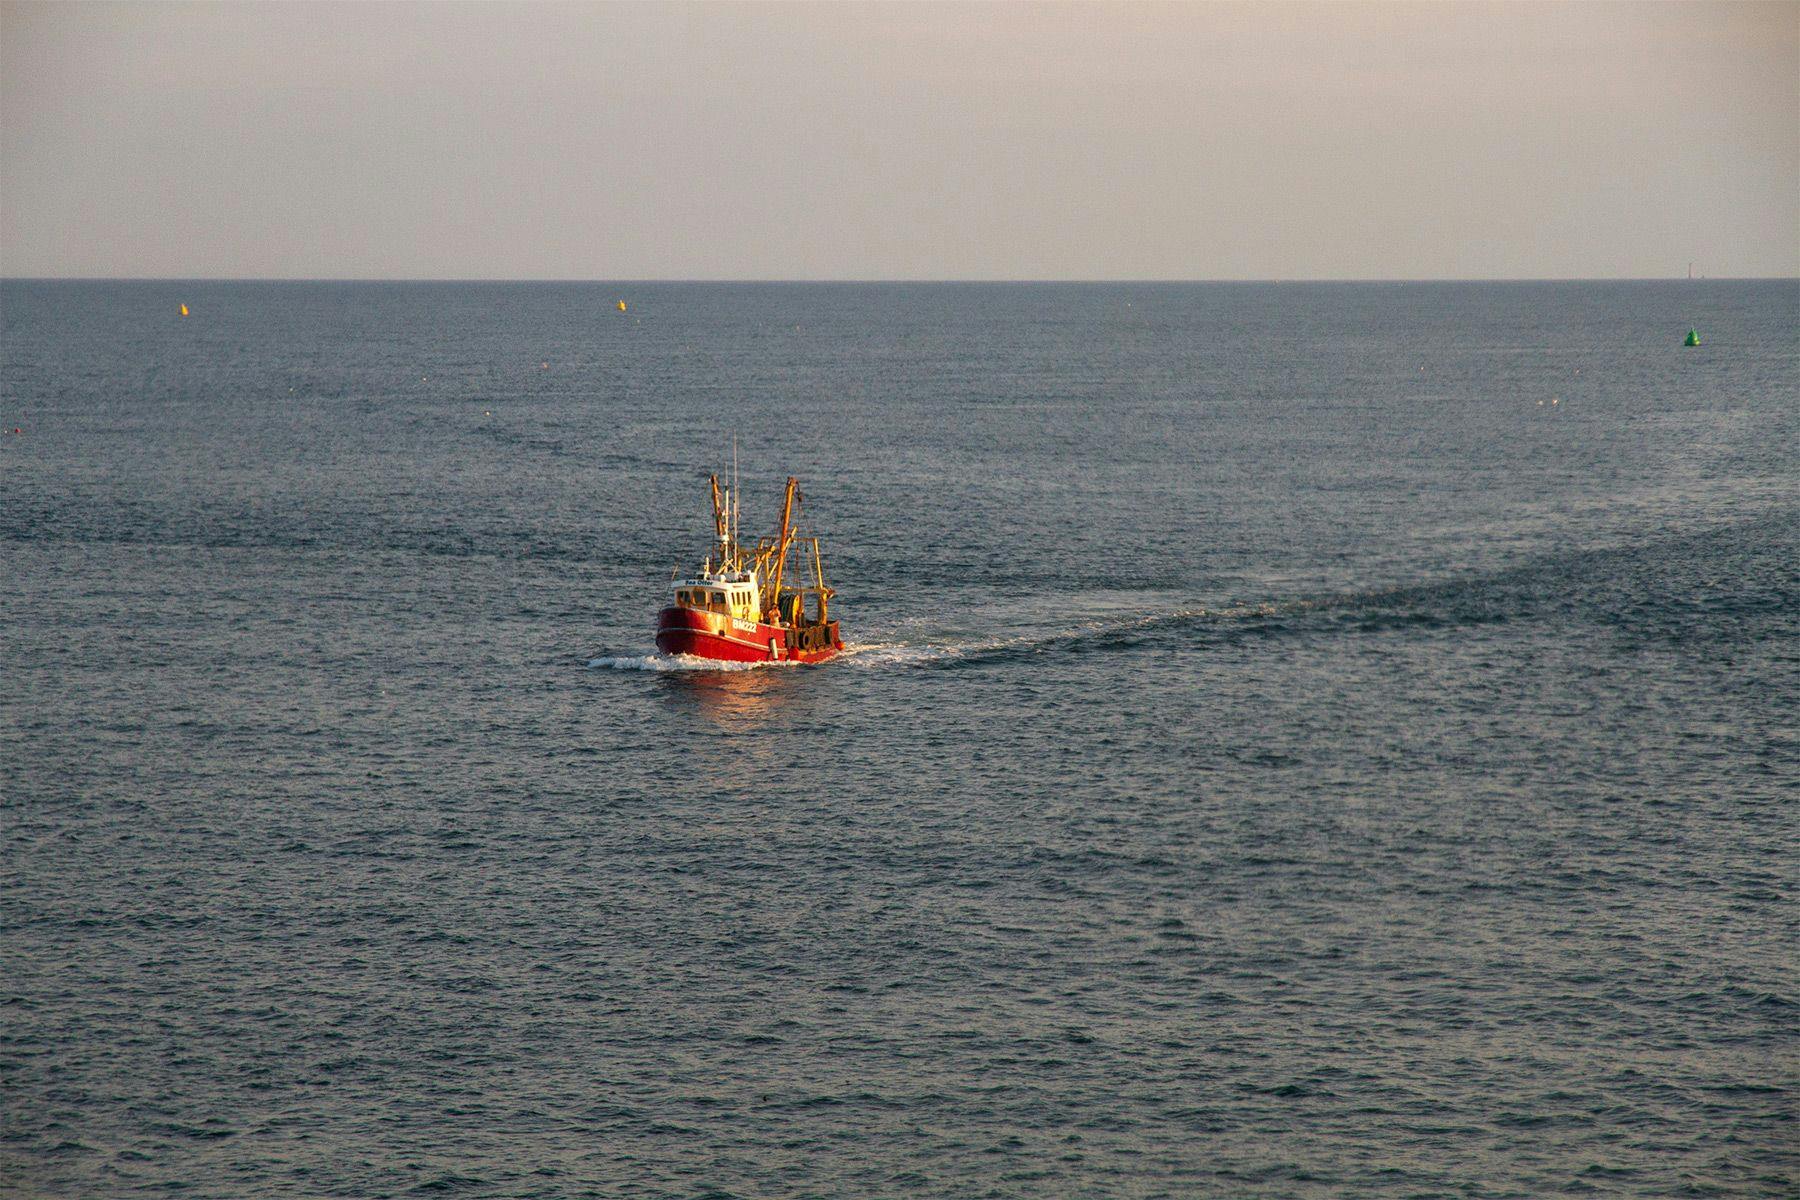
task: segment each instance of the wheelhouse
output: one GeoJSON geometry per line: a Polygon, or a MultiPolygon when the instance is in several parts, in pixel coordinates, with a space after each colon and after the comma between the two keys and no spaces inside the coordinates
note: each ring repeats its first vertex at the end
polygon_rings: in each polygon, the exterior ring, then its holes
{"type": "Polygon", "coordinates": [[[760,589],[754,572],[739,572],[726,575],[708,575],[695,579],[677,580],[672,585],[674,604],[679,607],[722,614],[744,620],[756,620],[760,615],[758,609],[760,589]]]}

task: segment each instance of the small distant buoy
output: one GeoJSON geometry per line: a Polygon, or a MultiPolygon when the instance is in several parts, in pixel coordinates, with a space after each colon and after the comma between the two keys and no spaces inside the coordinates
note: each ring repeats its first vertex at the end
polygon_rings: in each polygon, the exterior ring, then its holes
{"type": "Polygon", "coordinates": [[[546,370],[548,369],[548,362],[544,360],[541,364],[541,369],[546,370]]]}
{"type": "Polygon", "coordinates": [[[1696,329],[1690,329],[1683,344],[1688,347],[1697,347],[1702,343],[1696,329]]]}
{"type": "Polygon", "coordinates": [[[627,312],[627,303],[622,299],[617,302],[618,311],[623,312],[627,312]]]}
{"type": "Polygon", "coordinates": [[[1559,398],[1552,398],[1551,402],[1552,406],[1559,405],[1560,401],[1559,398]]]}
{"type": "Polygon", "coordinates": [[[183,318],[189,316],[189,309],[184,303],[179,306],[180,310],[180,314],[183,318]]]}

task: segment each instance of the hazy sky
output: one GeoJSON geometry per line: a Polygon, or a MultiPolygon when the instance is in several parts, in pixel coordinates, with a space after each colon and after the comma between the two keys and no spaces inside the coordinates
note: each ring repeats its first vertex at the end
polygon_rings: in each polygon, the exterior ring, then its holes
{"type": "Polygon", "coordinates": [[[0,272],[7,275],[469,278],[1361,278],[1653,276],[1800,275],[1800,4],[1602,5],[761,5],[4,4],[0,6],[0,272]]]}

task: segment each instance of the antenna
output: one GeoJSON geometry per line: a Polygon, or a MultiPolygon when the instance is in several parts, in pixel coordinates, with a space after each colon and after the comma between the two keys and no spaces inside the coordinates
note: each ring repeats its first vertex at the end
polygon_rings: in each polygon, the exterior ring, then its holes
{"type": "Polygon", "coordinates": [[[739,517],[740,506],[738,496],[739,490],[737,436],[734,431],[732,441],[732,539],[734,550],[737,546],[740,522],[739,517]]]}

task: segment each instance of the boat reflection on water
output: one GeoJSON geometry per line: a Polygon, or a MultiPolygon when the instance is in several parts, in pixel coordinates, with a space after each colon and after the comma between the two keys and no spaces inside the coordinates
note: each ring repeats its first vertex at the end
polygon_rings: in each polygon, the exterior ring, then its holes
{"type": "MultiPolygon", "coordinates": [[[[789,667],[762,667],[753,669],[672,671],[660,677],[669,708],[698,714],[719,729],[733,732],[755,730],[778,720],[791,721],[798,707],[810,708],[810,692],[797,677],[803,673],[789,667]]],[[[744,752],[744,747],[734,747],[734,753],[744,752]]]]}

